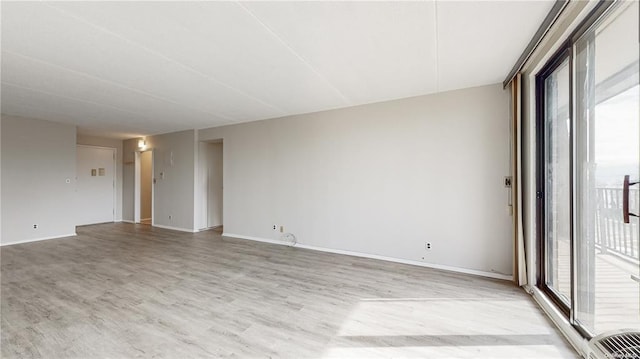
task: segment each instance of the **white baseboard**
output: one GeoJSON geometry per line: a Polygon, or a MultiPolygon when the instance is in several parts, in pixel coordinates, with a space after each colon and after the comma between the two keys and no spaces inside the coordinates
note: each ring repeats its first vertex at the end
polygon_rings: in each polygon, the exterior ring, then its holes
{"type": "Polygon", "coordinates": [[[135,224],[135,222],[130,220],[126,220],[122,219],[124,220],[120,221],[124,223],[135,224]]]}
{"type": "MultiPolygon", "coordinates": [[[[403,259],[351,251],[312,246],[297,243],[295,247],[318,251],[352,256],[366,258],[381,260],[392,262],[444,270],[454,272],[467,274],[509,281],[513,280],[512,276],[503,274],[476,270],[450,266],[403,259]]],[[[284,245],[289,246],[290,244],[279,240],[269,239],[257,237],[247,236],[230,233],[222,233],[222,236],[256,241],[280,245],[284,245]]]]}
{"type": "Polygon", "coordinates": [[[0,246],[7,246],[16,244],[20,244],[32,242],[42,241],[61,238],[72,237],[77,236],[76,232],[71,234],[67,234],[63,235],[46,237],[31,239],[21,240],[8,243],[0,243],[0,246]]]}
{"type": "Polygon", "coordinates": [[[185,228],[168,226],[156,224],[152,224],[153,227],[156,227],[164,229],[179,231],[183,232],[194,233],[198,232],[197,230],[187,229],[185,228]]]}
{"type": "Polygon", "coordinates": [[[223,231],[222,236],[225,237],[230,237],[249,240],[262,242],[280,245],[288,245],[288,244],[282,241],[271,239],[241,235],[230,233],[224,233],[223,231]]]}

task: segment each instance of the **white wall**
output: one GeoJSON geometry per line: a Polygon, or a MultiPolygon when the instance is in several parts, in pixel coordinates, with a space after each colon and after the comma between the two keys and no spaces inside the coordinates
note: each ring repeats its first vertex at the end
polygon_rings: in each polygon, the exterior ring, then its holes
{"type": "Polygon", "coordinates": [[[75,218],[77,226],[111,222],[115,221],[116,181],[115,149],[95,146],[77,145],[76,150],[75,201],[75,218]],[[91,173],[103,168],[104,172],[102,176],[98,173],[91,173]]]}
{"type": "Polygon", "coordinates": [[[498,84],[488,86],[297,116],[201,130],[197,137],[202,141],[224,139],[224,226],[227,234],[266,239],[278,239],[281,235],[271,230],[273,224],[282,225],[304,245],[335,250],[340,250],[479,271],[511,275],[513,246],[510,236],[510,220],[503,177],[509,173],[509,94],[498,84]],[[432,243],[432,251],[424,250],[427,241],[432,243]]]}
{"type": "Polygon", "coordinates": [[[73,126],[32,119],[2,116],[1,147],[2,237],[1,241],[2,245],[63,236],[75,235],[74,201],[76,152],[76,128],[73,126]],[[37,229],[32,228],[34,224],[38,225],[37,229]]]}
{"type": "Polygon", "coordinates": [[[2,189],[1,191],[2,185],[2,164],[1,166],[2,161],[1,157],[2,141],[1,142],[2,134],[2,118],[0,115],[0,246],[2,243],[2,189]]]}
{"type": "MultiPolygon", "coordinates": [[[[195,131],[189,130],[175,133],[146,137],[147,149],[154,150],[154,177],[156,181],[154,189],[154,223],[158,226],[188,231],[195,231],[194,212],[194,200],[196,148],[195,131]],[[164,178],[159,174],[164,173],[164,178]]],[[[123,144],[124,163],[123,208],[123,220],[128,221],[134,221],[134,155],[137,150],[138,138],[125,140],[123,144]]]]}
{"type": "Polygon", "coordinates": [[[116,209],[115,221],[122,221],[123,195],[123,165],[122,161],[123,141],[121,140],[90,136],[82,135],[78,134],[75,142],[79,145],[84,145],[104,147],[115,148],[116,150],[116,209]]]}
{"type": "Polygon", "coordinates": [[[197,228],[202,229],[214,227],[222,225],[222,201],[223,195],[222,158],[223,154],[222,149],[222,143],[199,142],[198,155],[198,175],[197,188],[196,192],[199,194],[196,198],[198,225],[197,228]]]}
{"type": "Polygon", "coordinates": [[[151,219],[152,213],[152,184],[153,173],[152,172],[152,151],[145,151],[140,154],[140,220],[151,219]]]}

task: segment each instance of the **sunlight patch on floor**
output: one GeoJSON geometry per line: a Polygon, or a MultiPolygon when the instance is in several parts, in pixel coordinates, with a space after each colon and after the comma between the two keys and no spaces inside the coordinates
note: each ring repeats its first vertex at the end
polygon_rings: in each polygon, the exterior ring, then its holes
{"type": "Polygon", "coordinates": [[[477,298],[451,299],[446,298],[428,299],[409,298],[394,300],[364,300],[358,303],[339,331],[338,336],[389,336],[436,335],[507,335],[520,334],[533,335],[550,333],[549,324],[532,302],[527,300],[506,300],[477,298]]]}
{"type": "Polygon", "coordinates": [[[480,358],[579,358],[574,350],[550,327],[550,323],[536,305],[530,300],[489,298],[372,298],[360,300],[342,324],[337,337],[333,338],[323,355],[324,359],[335,358],[480,358]]]}

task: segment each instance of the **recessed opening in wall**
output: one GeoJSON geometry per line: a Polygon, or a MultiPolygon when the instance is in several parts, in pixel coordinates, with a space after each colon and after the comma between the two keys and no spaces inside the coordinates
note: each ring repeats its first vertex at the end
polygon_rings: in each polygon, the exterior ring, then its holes
{"type": "Polygon", "coordinates": [[[135,153],[135,209],[134,217],[135,223],[150,225],[153,225],[153,209],[154,185],[155,179],[153,173],[153,159],[154,155],[152,150],[147,150],[145,151],[140,151],[135,153]]]}
{"type": "Polygon", "coordinates": [[[199,209],[198,224],[199,229],[221,228],[223,224],[223,143],[222,139],[210,141],[203,141],[199,143],[198,152],[198,176],[197,183],[199,196],[197,205],[199,209]]]}

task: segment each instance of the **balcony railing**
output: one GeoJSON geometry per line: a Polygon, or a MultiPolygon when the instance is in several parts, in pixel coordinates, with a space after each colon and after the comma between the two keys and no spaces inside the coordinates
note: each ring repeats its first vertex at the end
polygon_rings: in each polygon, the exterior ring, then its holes
{"type": "MultiPolygon", "coordinates": [[[[622,208],[622,196],[623,192],[622,188],[597,188],[596,229],[596,244],[603,253],[614,253],[622,258],[637,264],[640,259],[638,233],[638,221],[632,218],[631,223],[627,224],[623,223],[622,208]]],[[[630,209],[638,209],[638,189],[630,189],[629,200],[630,209]]]]}

